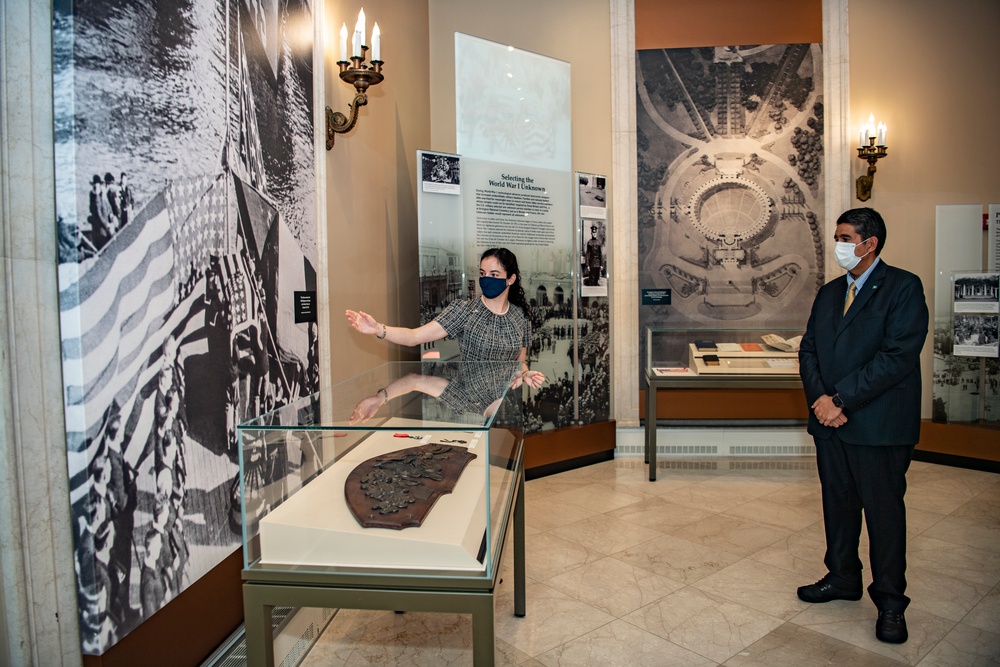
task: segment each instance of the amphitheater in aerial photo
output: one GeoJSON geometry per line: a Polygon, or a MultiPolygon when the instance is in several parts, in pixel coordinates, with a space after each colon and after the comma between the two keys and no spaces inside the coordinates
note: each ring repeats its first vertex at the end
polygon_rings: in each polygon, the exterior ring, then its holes
{"type": "Polygon", "coordinates": [[[823,138],[822,53],[818,44],[642,50],[637,55],[637,140],[640,288],[672,290],[670,305],[642,309],[640,324],[677,327],[764,328],[804,326],[815,291],[824,283],[823,250],[823,138]]]}

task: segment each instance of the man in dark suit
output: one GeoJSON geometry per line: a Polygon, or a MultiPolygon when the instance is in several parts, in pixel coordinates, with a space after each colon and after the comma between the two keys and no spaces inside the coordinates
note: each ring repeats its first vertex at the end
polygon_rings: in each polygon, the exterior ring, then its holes
{"type": "Polygon", "coordinates": [[[824,561],[829,571],[819,582],[798,588],[799,599],[817,604],[839,599],[858,600],[862,595],[862,565],[858,553],[863,511],[868,530],[873,581],[867,591],[880,612],[875,632],[878,640],[900,644],[908,639],[904,611],[910,600],[905,595],[905,477],[915,444],[919,441],[921,386],[919,356],[928,332],[928,312],[920,278],[911,273],[885,264],[878,257],[887,239],[883,218],[871,208],[851,209],[840,216],[835,232],[837,263],[849,272],[822,286],[816,297],[799,352],[800,372],[810,412],[808,431],[814,437],[822,495],[827,550],[824,561]]]}

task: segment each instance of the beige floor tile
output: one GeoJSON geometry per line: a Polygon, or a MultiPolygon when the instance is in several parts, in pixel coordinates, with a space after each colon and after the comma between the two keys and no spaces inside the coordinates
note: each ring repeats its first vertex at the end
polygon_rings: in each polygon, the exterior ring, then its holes
{"type": "Polygon", "coordinates": [[[970,500],[950,514],[951,517],[967,519],[991,528],[1000,528],[1000,497],[994,498],[991,494],[983,493],[970,500]]]}
{"type": "Polygon", "coordinates": [[[712,512],[721,512],[754,499],[752,497],[734,490],[727,490],[724,484],[719,484],[717,479],[710,482],[704,482],[680,488],[666,498],[672,502],[694,508],[712,512]]]}
{"type": "Polygon", "coordinates": [[[591,484],[575,489],[557,494],[550,497],[554,502],[574,505],[601,513],[627,506],[644,500],[644,496],[617,492],[599,483],[591,483],[591,484]]]}
{"type": "Polygon", "coordinates": [[[599,512],[576,505],[556,501],[551,498],[545,498],[525,501],[525,526],[542,531],[548,531],[597,515],[599,512]]]}
{"type": "MultiPolygon", "coordinates": [[[[912,599],[908,609],[919,609],[938,616],[955,621],[961,621],[989,592],[993,586],[971,582],[934,570],[908,566],[906,573],[907,585],[906,594],[912,599]]],[[[1000,618],[997,626],[1000,628],[1000,618]]]]}
{"type": "Polygon", "coordinates": [[[660,537],[614,554],[620,560],[673,580],[689,584],[738,561],[740,557],[725,551],[667,535],[660,537]]]}
{"type": "Polygon", "coordinates": [[[906,527],[907,539],[911,540],[921,535],[942,520],[946,515],[921,510],[911,507],[907,507],[906,516],[906,527]]]}
{"type": "Polygon", "coordinates": [[[963,505],[968,499],[960,497],[944,495],[938,493],[922,492],[918,489],[913,489],[911,485],[905,496],[906,505],[908,510],[919,510],[944,515],[948,515],[963,505]]]}
{"type": "Polygon", "coordinates": [[[919,663],[920,667],[950,667],[1000,664],[1000,634],[984,630],[960,623],[929,651],[919,663]]]}
{"type": "Polygon", "coordinates": [[[663,535],[660,531],[633,524],[621,519],[602,514],[566,525],[552,531],[554,534],[581,545],[590,550],[609,555],[663,535]]]}
{"type": "Polygon", "coordinates": [[[996,527],[982,524],[975,520],[960,518],[956,518],[949,516],[939,522],[922,534],[928,537],[948,541],[990,551],[1000,554],[1000,526],[996,527]]]}
{"type": "Polygon", "coordinates": [[[776,501],[764,499],[756,499],[725,510],[726,515],[739,516],[787,530],[801,530],[822,519],[822,511],[815,508],[803,508],[788,506],[776,501]]]}
{"type": "Polygon", "coordinates": [[[825,550],[825,542],[816,539],[812,535],[806,536],[800,531],[750,555],[752,559],[780,568],[794,574],[790,578],[792,582],[797,582],[796,586],[811,584],[827,573],[823,561],[825,550]]]}
{"type": "Polygon", "coordinates": [[[922,535],[911,540],[907,546],[907,567],[920,567],[979,584],[994,585],[1000,582],[1000,553],[922,535]]]}
{"type": "Polygon", "coordinates": [[[818,482],[808,483],[788,484],[781,490],[762,496],[761,499],[783,504],[790,507],[822,511],[821,490],[818,482]]]}
{"type": "Polygon", "coordinates": [[[593,483],[592,480],[580,477],[574,478],[568,478],[561,475],[552,475],[533,480],[530,480],[525,483],[525,496],[527,501],[532,501],[575,489],[593,483]]]}
{"type": "Polygon", "coordinates": [[[796,592],[797,585],[787,571],[750,559],[745,559],[702,579],[691,586],[715,597],[723,598],[785,620],[789,620],[803,611],[809,604],[798,599],[796,592]]]}
{"type": "Polygon", "coordinates": [[[508,611],[512,608],[512,598],[503,595],[497,602],[496,623],[496,633],[497,637],[533,657],[566,643],[614,620],[614,617],[542,583],[528,583],[526,594],[526,616],[516,617],[508,611]]]}
{"type": "Polygon", "coordinates": [[[466,615],[421,613],[409,612],[402,614],[386,611],[340,610],[331,622],[317,643],[302,662],[303,667],[315,667],[330,665],[365,665],[376,664],[413,665],[427,664],[444,665],[460,665],[471,664],[471,617],[466,615]]]}
{"type": "Polygon", "coordinates": [[[530,540],[526,540],[525,549],[525,567],[527,576],[538,581],[543,581],[585,564],[595,561],[605,556],[605,554],[584,547],[580,545],[550,533],[545,533],[534,537],[530,540]]]}
{"type": "Polygon", "coordinates": [[[640,568],[609,557],[588,564],[547,580],[546,584],[615,617],[620,617],[681,588],[683,584],[640,568]]]}
{"type": "Polygon", "coordinates": [[[719,597],[710,595],[688,586],[626,616],[624,620],[698,654],[719,662],[723,662],[746,648],[782,624],[780,619],[719,597]]]}
{"type": "Polygon", "coordinates": [[[893,659],[879,655],[834,638],[791,623],[785,623],[725,662],[725,667],[799,667],[818,664],[834,666],[841,665],[872,667],[900,667],[900,663],[893,659]]]}
{"type": "Polygon", "coordinates": [[[538,656],[538,661],[549,667],[662,667],[674,665],[681,667],[713,666],[717,663],[683,648],[621,620],[616,620],[584,635],[538,656]]]}
{"type": "Polygon", "coordinates": [[[720,514],[686,526],[670,531],[671,535],[707,546],[723,550],[741,557],[748,556],[791,535],[789,531],[737,516],[730,516],[726,514],[720,514]]]}
{"type": "Polygon", "coordinates": [[[962,622],[968,625],[992,632],[1000,629],[1000,588],[994,587],[966,616],[962,622]]]}
{"type": "Polygon", "coordinates": [[[727,475],[714,480],[710,480],[700,483],[699,486],[706,489],[712,489],[723,490],[729,493],[735,493],[750,499],[758,498],[779,492],[788,487],[789,482],[766,478],[760,475],[737,472],[731,472],[727,475]]]}
{"type": "Polygon", "coordinates": [[[609,516],[616,517],[631,523],[666,533],[674,529],[701,521],[713,516],[712,512],[673,503],[663,498],[658,497],[618,509],[608,513],[609,516]]]}

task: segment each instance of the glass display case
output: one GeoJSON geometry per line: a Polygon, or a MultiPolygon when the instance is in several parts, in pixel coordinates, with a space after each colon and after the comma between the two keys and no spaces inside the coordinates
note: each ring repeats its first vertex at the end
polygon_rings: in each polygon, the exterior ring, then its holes
{"type": "Polygon", "coordinates": [[[672,329],[656,327],[646,327],[646,374],[655,378],[731,375],[757,375],[798,376],[797,350],[803,330],[727,329],[672,329]]]}
{"type": "Polygon", "coordinates": [[[723,329],[678,329],[646,327],[646,354],[644,374],[647,385],[645,396],[645,459],[649,466],[649,480],[656,481],[657,416],[658,391],[662,389],[727,390],[800,390],[802,386],[799,371],[797,350],[804,330],[723,329]]]}
{"type": "Polygon", "coordinates": [[[492,657],[492,593],[498,574],[500,557],[512,516],[515,538],[515,610],[523,615],[523,522],[518,498],[523,496],[523,415],[519,391],[512,391],[520,364],[516,362],[420,362],[387,363],[239,426],[244,558],[244,596],[250,664],[270,664],[271,650],[267,638],[251,649],[251,623],[265,627],[260,614],[275,605],[473,612],[474,651],[492,657]]]}

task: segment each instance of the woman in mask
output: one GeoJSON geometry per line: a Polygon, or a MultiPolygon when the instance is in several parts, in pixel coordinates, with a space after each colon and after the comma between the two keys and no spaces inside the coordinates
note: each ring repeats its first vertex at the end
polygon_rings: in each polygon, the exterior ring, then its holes
{"type": "Polygon", "coordinates": [[[346,315],[349,322],[358,331],[399,345],[414,346],[450,337],[458,340],[463,361],[521,361],[521,371],[515,379],[516,384],[524,383],[534,388],[540,387],[545,381],[544,373],[529,370],[527,363],[527,351],[531,338],[529,308],[521,282],[516,256],[506,248],[492,248],[485,251],[481,257],[479,282],[482,296],[468,300],[461,299],[453,301],[432,321],[417,328],[393,327],[377,322],[374,317],[364,312],[347,310],[346,315]]]}

